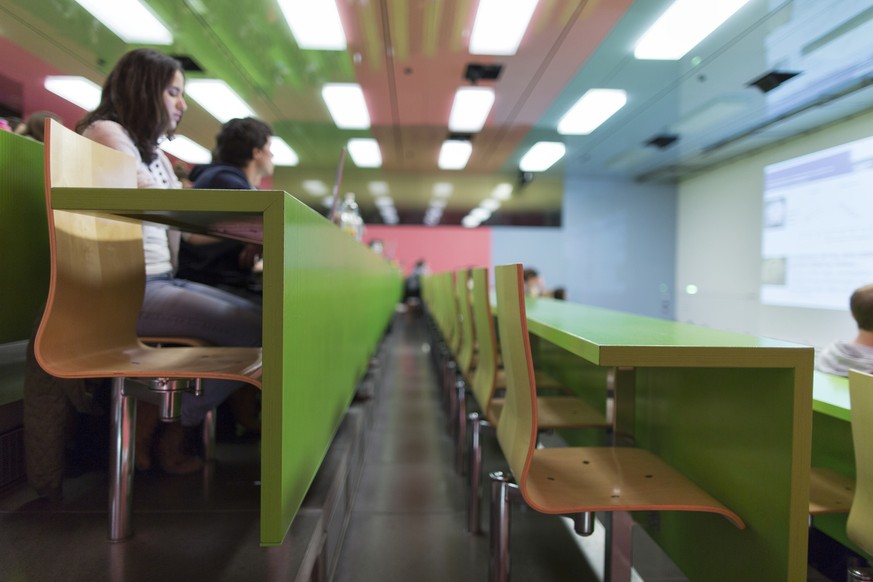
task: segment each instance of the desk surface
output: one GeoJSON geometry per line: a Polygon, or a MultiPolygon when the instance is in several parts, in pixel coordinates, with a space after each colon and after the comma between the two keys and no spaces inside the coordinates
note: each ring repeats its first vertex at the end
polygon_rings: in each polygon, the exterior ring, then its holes
{"type": "Polygon", "coordinates": [[[850,422],[850,404],[848,378],[825,373],[816,370],[814,374],[813,387],[813,410],[825,414],[850,422]]]}
{"type": "Polygon", "coordinates": [[[238,239],[264,243],[263,308],[263,353],[261,470],[261,543],[268,546],[281,544],[354,394],[355,385],[365,372],[372,354],[392,315],[402,287],[402,274],[387,261],[337,228],[313,210],[289,194],[279,191],[91,189],[55,188],[52,193],[53,208],[126,219],[167,224],[187,231],[228,235],[231,223],[238,239]],[[355,305],[366,305],[366,309],[349,309],[351,296],[355,305]]]}
{"type": "Polygon", "coordinates": [[[528,325],[531,332],[595,364],[603,366],[636,366],[765,367],[790,365],[809,358],[813,352],[811,347],[778,340],[745,335],[687,324],[550,299],[530,299],[526,302],[528,325]]]}

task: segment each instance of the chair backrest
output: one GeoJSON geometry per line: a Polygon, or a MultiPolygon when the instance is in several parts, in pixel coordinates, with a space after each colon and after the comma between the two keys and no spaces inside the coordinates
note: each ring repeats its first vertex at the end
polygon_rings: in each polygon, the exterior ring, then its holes
{"type": "Polygon", "coordinates": [[[470,303],[469,274],[467,269],[456,271],[455,278],[455,294],[459,317],[458,329],[460,338],[459,344],[458,361],[461,371],[467,378],[473,363],[475,348],[475,337],[470,303]]]}
{"type": "MultiPolygon", "coordinates": [[[[490,404],[494,394],[497,369],[497,355],[496,336],[490,301],[488,273],[486,268],[473,268],[472,273],[473,286],[471,292],[472,317],[478,352],[477,366],[473,380],[472,389],[474,396],[480,407],[487,415],[490,411],[490,404]]],[[[488,418],[488,422],[495,423],[496,419],[488,418]]]]}
{"type": "Polygon", "coordinates": [[[856,480],[855,491],[847,523],[847,534],[850,539],[868,554],[873,554],[873,375],[850,370],[849,375],[851,425],[855,455],[856,480]]]}
{"type": "Polygon", "coordinates": [[[535,379],[527,325],[524,293],[523,270],[520,264],[501,265],[495,268],[495,284],[497,299],[498,326],[503,364],[506,375],[506,387],[505,402],[497,428],[498,441],[512,472],[519,484],[523,487],[529,463],[536,445],[537,429],[537,404],[535,379]]]}
{"type": "Polygon", "coordinates": [[[91,188],[137,188],[136,162],[133,157],[96,143],[69,130],[53,120],[47,120],[45,138],[45,189],[51,261],[51,272],[48,301],[35,342],[35,353],[40,364],[48,373],[63,377],[84,376],[71,361],[85,353],[97,354],[104,350],[137,344],[136,325],[143,298],[145,275],[141,225],[52,209],[52,189],[58,187],[91,188]]]}

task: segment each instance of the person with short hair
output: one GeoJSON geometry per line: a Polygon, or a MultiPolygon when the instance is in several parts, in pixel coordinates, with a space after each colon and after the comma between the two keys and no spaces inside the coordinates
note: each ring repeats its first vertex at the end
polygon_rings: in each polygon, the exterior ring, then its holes
{"type": "MultiPolygon", "coordinates": [[[[195,166],[188,175],[194,188],[252,190],[257,188],[263,179],[272,176],[274,170],[273,157],[270,147],[273,131],[268,124],[258,119],[249,117],[232,119],[224,124],[216,137],[216,144],[211,164],[195,166]]],[[[262,252],[261,246],[204,235],[184,233],[179,251],[179,277],[217,287],[253,301],[260,302],[260,280],[252,270],[262,252]]]]}
{"type": "Polygon", "coordinates": [[[848,376],[848,370],[853,369],[866,372],[873,372],[873,284],[868,284],[855,290],[850,297],[850,311],[857,325],[858,333],[852,341],[839,340],[826,347],[818,357],[816,363],[816,368],[821,371],[835,375],[848,376]]]}

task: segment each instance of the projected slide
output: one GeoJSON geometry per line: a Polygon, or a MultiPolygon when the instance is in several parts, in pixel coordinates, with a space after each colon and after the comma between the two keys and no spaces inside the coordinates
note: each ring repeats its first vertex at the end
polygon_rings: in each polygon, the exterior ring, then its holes
{"type": "Polygon", "coordinates": [[[855,288],[873,282],[873,138],[869,138],[765,167],[765,190],[763,200],[762,273],[761,301],[765,304],[846,310],[848,305],[848,297],[855,288]]]}

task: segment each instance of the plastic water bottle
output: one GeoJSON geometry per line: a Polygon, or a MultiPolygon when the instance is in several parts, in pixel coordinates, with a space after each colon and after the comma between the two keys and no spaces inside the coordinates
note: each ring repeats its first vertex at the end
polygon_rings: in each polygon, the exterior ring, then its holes
{"type": "Polygon", "coordinates": [[[338,224],[341,230],[353,236],[360,242],[363,237],[363,221],[360,214],[359,208],[356,202],[354,193],[347,193],[337,215],[338,224]]]}

